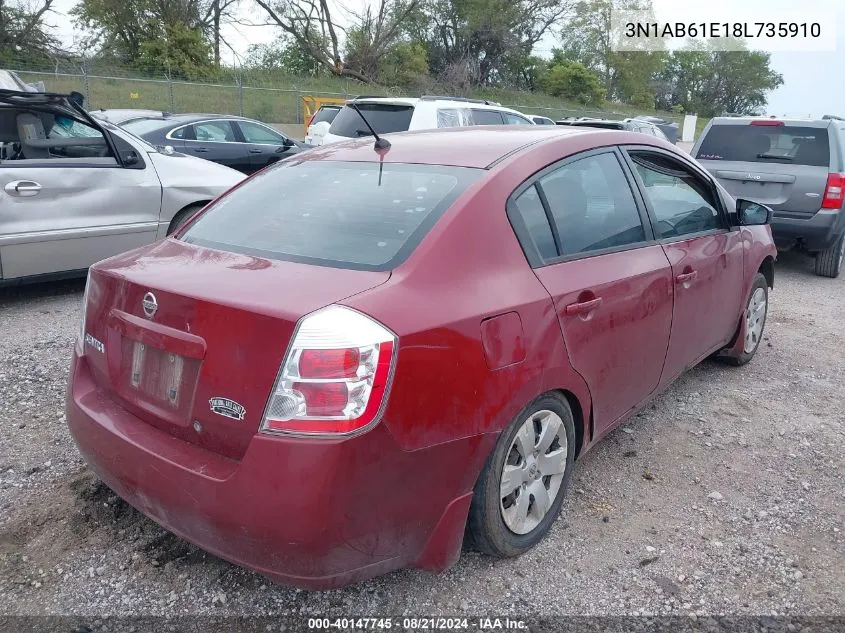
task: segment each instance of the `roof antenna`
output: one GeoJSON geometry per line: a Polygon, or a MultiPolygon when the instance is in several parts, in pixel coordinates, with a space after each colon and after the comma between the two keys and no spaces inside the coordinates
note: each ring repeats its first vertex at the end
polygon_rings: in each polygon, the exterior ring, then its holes
{"type": "Polygon", "coordinates": [[[391,147],[391,143],[386,139],[380,137],[375,131],[358,107],[354,101],[350,101],[349,104],[357,113],[363,121],[375,139],[375,149],[380,150],[386,150],[391,147]]]}

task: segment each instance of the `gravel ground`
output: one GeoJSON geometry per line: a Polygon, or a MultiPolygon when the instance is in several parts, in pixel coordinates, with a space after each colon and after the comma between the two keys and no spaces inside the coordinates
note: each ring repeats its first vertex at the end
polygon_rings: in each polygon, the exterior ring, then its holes
{"type": "Polygon", "coordinates": [[[765,343],[750,366],[734,370],[708,361],[689,373],[628,424],[611,435],[580,461],[561,518],[540,546],[518,559],[498,561],[466,551],[458,564],[442,575],[407,570],[339,591],[309,593],[277,587],[257,575],[221,561],[163,531],[113,495],[86,470],[63,423],[63,402],[68,361],[77,325],[81,281],[0,292],[0,430],[0,613],[21,615],[244,614],[336,615],[389,614],[541,615],[702,614],[843,614],[845,602],[845,349],[845,278],[830,280],[812,276],[808,260],[788,253],[779,260],[765,343]]]}

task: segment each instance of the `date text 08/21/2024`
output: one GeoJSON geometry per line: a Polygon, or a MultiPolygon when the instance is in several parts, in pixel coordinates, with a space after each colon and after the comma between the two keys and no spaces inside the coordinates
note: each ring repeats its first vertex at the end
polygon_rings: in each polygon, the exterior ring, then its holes
{"type": "Polygon", "coordinates": [[[365,617],[353,618],[309,618],[307,627],[311,630],[388,630],[392,629],[412,631],[439,630],[527,630],[527,625],[524,621],[507,618],[499,618],[487,617],[482,618],[412,617],[395,618],[377,617],[365,617]]]}

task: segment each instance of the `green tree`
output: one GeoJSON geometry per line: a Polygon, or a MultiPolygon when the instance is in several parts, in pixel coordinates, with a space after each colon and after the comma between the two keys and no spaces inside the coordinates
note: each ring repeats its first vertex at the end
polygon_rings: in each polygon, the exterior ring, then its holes
{"type": "Polygon", "coordinates": [[[115,58],[128,64],[152,71],[164,71],[169,68],[185,76],[195,76],[208,72],[212,64],[210,48],[206,39],[203,8],[198,0],[82,0],[70,11],[77,25],[87,31],[86,46],[97,50],[102,56],[115,58]]]}
{"type": "Polygon", "coordinates": [[[254,45],[249,48],[245,65],[249,69],[272,71],[277,71],[290,76],[315,76],[326,72],[299,43],[286,37],[281,37],[271,44],[261,45],[254,45]]]}
{"type": "Polygon", "coordinates": [[[541,85],[543,91],[553,96],[559,97],[586,105],[601,105],[604,95],[604,89],[599,77],[580,63],[565,60],[553,63],[543,78],[541,85]]]}
{"type": "Polygon", "coordinates": [[[429,76],[429,69],[426,48],[419,42],[402,42],[393,47],[379,62],[378,80],[383,84],[392,86],[396,85],[414,88],[425,82],[429,76]]]}
{"type": "Polygon", "coordinates": [[[201,30],[177,23],[163,26],[160,36],[146,39],[140,43],[140,49],[136,64],[139,68],[152,73],[171,73],[179,77],[196,78],[206,75],[211,68],[212,56],[212,47],[205,39],[201,30]]]}
{"type": "Polygon", "coordinates": [[[679,104],[686,112],[694,112],[704,116],[714,116],[727,112],[739,114],[751,114],[767,104],[768,93],[784,83],[782,76],[771,68],[770,54],[762,52],[745,50],[724,51],[725,42],[693,42],[671,55],[658,81],[658,106],[667,110],[679,104]]]}
{"type": "Polygon", "coordinates": [[[417,8],[420,0],[380,0],[376,3],[368,3],[363,14],[351,14],[345,25],[341,25],[335,14],[343,11],[343,7],[333,8],[327,0],[255,0],[255,4],[260,8],[270,23],[278,27],[281,32],[297,43],[306,54],[327,71],[339,76],[351,77],[367,83],[374,82],[379,60],[403,39],[402,25],[417,8]],[[347,32],[346,43],[341,36],[347,32]]]}
{"type": "Polygon", "coordinates": [[[457,88],[502,83],[512,76],[519,63],[529,60],[534,47],[573,5],[574,0],[426,0],[422,6],[426,19],[413,22],[410,36],[415,40],[425,44],[432,73],[457,88]]]}
{"type": "Polygon", "coordinates": [[[22,0],[0,0],[0,62],[4,67],[17,66],[24,60],[31,63],[46,60],[59,49],[59,41],[52,35],[50,27],[46,22],[47,17],[52,10],[53,0],[42,0],[38,2],[29,2],[22,0]]]}
{"type": "Polygon", "coordinates": [[[617,51],[614,45],[621,33],[613,32],[612,11],[653,11],[651,0],[581,0],[576,6],[572,16],[565,24],[561,32],[562,49],[559,54],[561,58],[578,62],[599,75],[604,86],[606,98],[633,103],[646,107],[653,107],[655,99],[654,77],[661,71],[666,62],[666,55],[661,51],[617,51]]]}

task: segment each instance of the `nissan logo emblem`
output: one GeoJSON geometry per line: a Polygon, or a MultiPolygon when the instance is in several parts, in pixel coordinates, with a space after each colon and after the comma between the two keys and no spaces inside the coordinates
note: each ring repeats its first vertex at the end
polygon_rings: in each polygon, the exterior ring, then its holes
{"type": "Polygon", "coordinates": [[[155,296],[152,292],[148,292],[144,297],[142,303],[144,313],[148,318],[152,318],[155,314],[157,310],[158,306],[157,301],[155,296]]]}

